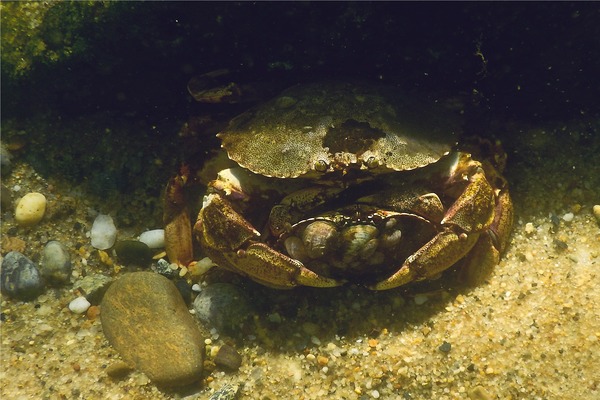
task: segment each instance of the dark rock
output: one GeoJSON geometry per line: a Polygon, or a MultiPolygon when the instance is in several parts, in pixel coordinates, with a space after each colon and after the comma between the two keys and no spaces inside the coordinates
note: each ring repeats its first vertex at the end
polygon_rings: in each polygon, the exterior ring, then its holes
{"type": "Polygon", "coordinates": [[[41,294],[44,288],[44,282],[39,270],[33,262],[22,254],[15,251],[11,251],[3,258],[0,276],[0,288],[3,294],[13,298],[26,301],[34,299],[41,294]]]}
{"type": "Polygon", "coordinates": [[[216,355],[214,361],[216,365],[226,370],[235,371],[239,369],[242,363],[242,358],[240,354],[231,346],[226,344],[221,346],[216,355]]]}
{"type": "Polygon", "coordinates": [[[118,258],[120,262],[126,265],[134,265],[143,267],[147,267],[152,261],[152,253],[150,249],[146,244],[136,240],[124,240],[116,243],[115,247],[114,247],[118,258]]]}
{"type": "Polygon", "coordinates": [[[247,295],[238,287],[234,285],[226,283],[214,283],[202,289],[200,293],[194,301],[194,308],[199,319],[223,333],[234,334],[240,331],[240,329],[246,322],[253,312],[253,308],[247,295]]]}
{"type": "Polygon", "coordinates": [[[50,283],[59,284],[69,282],[72,270],[71,257],[68,250],[65,245],[57,241],[49,241],[43,249],[40,265],[40,271],[43,277],[50,283]]]}
{"type": "Polygon", "coordinates": [[[121,361],[117,361],[109,366],[106,370],[107,375],[112,378],[118,380],[122,379],[129,375],[129,373],[134,369],[130,365],[126,363],[121,361]]]}
{"type": "Polygon", "coordinates": [[[105,295],[101,305],[101,319],[104,332],[110,343],[120,354],[123,360],[144,373],[159,386],[183,386],[201,379],[204,351],[204,338],[197,323],[189,312],[174,284],[166,278],[153,272],[136,272],[126,274],[111,285],[105,295]]]}

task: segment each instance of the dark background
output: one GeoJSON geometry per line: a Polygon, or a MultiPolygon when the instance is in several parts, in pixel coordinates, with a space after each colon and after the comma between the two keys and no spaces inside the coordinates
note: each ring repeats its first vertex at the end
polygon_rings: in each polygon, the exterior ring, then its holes
{"type": "Polygon", "coordinates": [[[170,158],[151,183],[171,175],[176,165],[190,154],[178,135],[182,123],[201,108],[188,94],[185,86],[192,76],[228,67],[237,82],[284,82],[288,84],[332,78],[377,80],[406,89],[465,98],[480,134],[502,138],[510,152],[512,133],[505,126],[510,121],[532,124],[597,117],[600,111],[600,6],[596,3],[533,2],[529,3],[377,2],[360,3],[334,2],[271,3],[240,2],[120,2],[107,7],[59,3],[45,16],[43,28],[50,34],[69,28],[70,39],[80,45],[71,57],[55,62],[37,61],[28,73],[17,78],[2,70],[2,115],[4,136],[9,140],[26,129],[31,151],[23,155],[44,174],[58,173],[77,182],[94,182],[91,186],[126,191],[140,181],[140,174],[148,168],[151,157],[170,158]],[[65,13],[75,11],[83,15],[78,24],[65,29],[65,13]],[[35,129],[30,125],[43,113],[45,129],[35,129]],[[62,159],[52,149],[63,152],[62,159]]]}

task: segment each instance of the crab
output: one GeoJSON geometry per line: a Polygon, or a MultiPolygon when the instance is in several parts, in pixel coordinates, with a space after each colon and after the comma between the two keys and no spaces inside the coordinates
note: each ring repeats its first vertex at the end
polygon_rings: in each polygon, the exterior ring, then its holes
{"type": "MultiPolygon", "coordinates": [[[[204,253],[218,266],[245,276],[270,287],[291,288],[298,286],[332,287],[348,283],[362,285],[374,290],[392,289],[412,282],[433,279],[456,265],[469,282],[480,282],[488,276],[507,246],[512,225],[513,211],[507,183],[502,174],[506,157],[498,144],[480,140],[458,145],[461,128],[460,117],[436,102],[400,93],[393,88],[363,83],[323,82],[292,86],[273,99],[236,117],[217,135],[232,166],[221,169],[209,185],[193,231],[204,253]]],[[[186,212],[178,212],[166,228],[168,252],[177,260],[189,261],[191,257],[186,212]]],[[[183,183],[171,184],[173,202],[180,202],[177,188],[183,183]]]]}

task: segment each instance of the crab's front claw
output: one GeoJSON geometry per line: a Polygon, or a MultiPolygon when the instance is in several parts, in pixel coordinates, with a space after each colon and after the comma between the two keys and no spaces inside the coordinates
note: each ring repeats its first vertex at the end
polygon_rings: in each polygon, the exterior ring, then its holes
{"type": "Polygon", "coordinates": [[[473,247],[479,237],[478,233],[471,234],[457,233],[452,228],[448,228],[438,234],[407,259],[399,270],[390,277],[371,286],[369,288],[375,290],[383,290],[392,289],[405,284],[413,282],[432,278],[450,267],[467,254],[473,247]]]}
{"type": "Polygon", "coordinates": [[[302,263],[283,254],[260,242],[260,233],[232,207],[230,203],[219,194],[214,193],[206,196],[194,230],[207,255],[220,267],[245,275],[262,284],[276,288],[290,288],[301,285],[319,287],[327,287],[340,286],[342,282],[320,276],[306,268],[302,263]]]}

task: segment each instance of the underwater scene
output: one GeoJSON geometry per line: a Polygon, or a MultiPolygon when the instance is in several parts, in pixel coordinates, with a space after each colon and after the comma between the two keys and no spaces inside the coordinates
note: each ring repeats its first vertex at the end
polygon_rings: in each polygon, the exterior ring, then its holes
{"type": "Polygon", "coordinates": [[[0,399],[25,399],[406,399],[600,399],[600,5],[596,3],[346,2],[158,2],[46,1],[0,3],[1,135],[0,399]]]}

